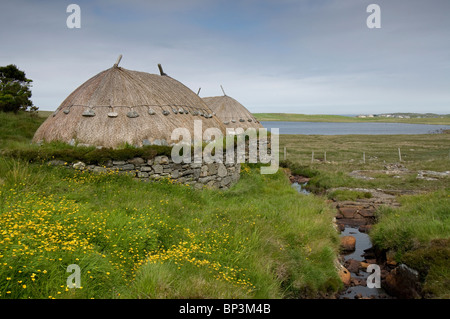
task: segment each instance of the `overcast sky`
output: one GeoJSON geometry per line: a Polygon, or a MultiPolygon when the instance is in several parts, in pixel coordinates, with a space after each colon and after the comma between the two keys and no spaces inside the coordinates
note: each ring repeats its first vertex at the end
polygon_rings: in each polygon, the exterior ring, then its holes
{"type": "Polygon", "coordinates": [[[450,113],[450,0],[235,0],[146,0],[43,1],[1,0],[0,5],[0,65],[15,64],[33,80],[33,103],[42,110],[55,110],[70,93],[88,79],[113,65],[120,54],[124,54],[120,66],[129,69],[159,74],[157,64],[161,63],[166,73],[197,92],[201,86],[201,97],[222,95],[220,84],[225,88],[226,94],[236,99],[253,112],[276,112],[318,114],[354,114],[400,112],[423,112],[450,113]],[[369,29],[366,24],[367,16],[366,8],[373,2],[381,7],[381,29],[369,29]],[[68,29],[66,7],[73,2],[81,7],[81,29],[68,29]]]}

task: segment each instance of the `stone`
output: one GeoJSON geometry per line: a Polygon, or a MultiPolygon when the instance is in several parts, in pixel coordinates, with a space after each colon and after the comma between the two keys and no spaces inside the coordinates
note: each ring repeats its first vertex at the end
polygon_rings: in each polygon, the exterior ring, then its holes
{"type": "Polygon", "coordinates": [[[194,179],[198,179],[200,177],[201,169],[199,168],[197,168],[193,170],[193,177],[194,179]]]}
{"type": "Polygon", "coordinates": [[[180,172],[180,176],[184,176],[191,175],[195,172],[191,169],[190,169],[180,172]]]}
{"type": "Polygon", "coordinates": [[[221,182],[220,183],[220,184],[222,187],[229,186],[230,183],[231,185],[232,179],[231,181],[231,177],[227,176],[228,177],[223,178],[221,182]]]}
{"type": "Polygon", "coordinates": [[[208,175],[216,175],[218,170],[218,163],[210,163],[212,164],[207,164],[208,170],[208,175]]]}
{"type": "Polygon", "coordinates": [[[86,164],[80,161],[81,162],[78,162],[74,164],[73,163],[73,168],[79,170],[83,170],[86,166],[86,164]]]}
{"type": "Polygon", "coordinates": [[[341,239],[340,245],[342,250],[345,251],[354,251],[355,249],[356,240],[355,237],[351,236],[342,236],[341,239]]]}
{"type": "Polygon", "coordinates": [[[420,289],[419,275],[417,271],[411,268],[404,264],[400,264],[400,265],[390,272],[382,283],[383,288],[390,294],[395,296],[401,299],[416,299],[421,298],[420,293],[421,287],[420,289]]]}
{"type": "Polygon", "coordinates": [[[342,266],[339,270],[338,274],[341,280],[346,286],[350,285],[351,281],[351,275],[349,271],[344,267],[342,266]]]}
{"type": "Polygon", "coordinates": [[[140,171],[143,172],[151,172],[152,170],[153,169],[149,166],[141,166],[140,171]]]}
{"type": "Polygon", "coordinates": [[[220,164],[218,166],[218,173],[217,173],[219,177],[223,177],[227,176],[227,170],[225,166],[226,165],[220,164]]]}
{"type": "Polygon", "coordinates": [[[214,177],[212,176],[206,176],[208,177],[203,177],[198,179],[198,183],[199,182],[203,184],[205,184],[214,179],[214,177]]]}
{"type": "Polygon", "coordinates": [[[93,168],[93,172],[96,173],[107,173],[107,169],[103,167],[96,166],[93,168]]]}
{"type": "Polygon", "coordinates": [[[138,172],[137,175],[137,177],[142,178],[146,178],[150,175],[146,172],[138,172]]]}
{"type": "Polygon", "coordinates": [[[203,165],[201,168],[200,173],[200,177],[204,177],[208,176],[208,167],[207,165],[203,165]]]}
{"type": "Polygon", "coordinates": [[[340,213],[343,217],[347,219],[354,218],[354,216],[357,212],[358,211],[358,207],[340,207],[338,208],[340,213]]]}
{"type": "Polygon", "coordinates": [[[162,165],[156,164],[157,165],[153,165],[153,169],[156,175],[157,174],[162,174],[163,172],[163,167],[162,165]]]}
{"type": "Polygon", "coordinates": [[[360,262],[360,267],[364,269],[368,269],[366,268],[371,264],[364,262],[360,262]]]}
{"type": "Polygon", "coordinates": [[[172,171],[170,175],[172,176],[170,177],[175,179],[178,178],[180,174],[178,170],[173,170],[175,171],[172,171]]]}
{"type": "Polygon", "coordinates": [[[374,217],[375,211],[374,209],[370,209],[364,208],[366,209],[361,209],[359,212],[360,215],[366,218],[369,218],[374,217]]]}
{"type": "Polygon", "coordinates": [[[141,165],[145,163],[144,159],[143,159],[139,157],[136,157],[130,160],[128,160],[128,163],[130,163],[136,166],[137,165],[141,165]]]}
{"type": "Polygon", "coordinates": [[[67,164],[65,161],[59,160],[52,160],[47,163],[49,165],[57,166],[61,166],[67,164]]]}
{"type": "Polygon", "coordinates": [[[169,162],[169,160],[167,156],[156,156],[154,159],[154,164],[168,164],[169,162]]]}
{"type": "Polygon", "coordinates": [[[126,164],[126,162],[124,161],[114,161],[111,163],[115,166],[121,166],[126,164]]]}
{"type": "Polygon", "coordinates": [[[360,261],[358,261],[354,259],[350,259],[346,261],[345,266],[349,272],[357,274],[359,272],[361,265],[360,261]]]}
{"type": "Polygon", "coordinates": [[[118,166],[118,169],[122,171],[127,171],[132,170],[136,167],[132,164],[124,164],[126,165],[118,166]]]}

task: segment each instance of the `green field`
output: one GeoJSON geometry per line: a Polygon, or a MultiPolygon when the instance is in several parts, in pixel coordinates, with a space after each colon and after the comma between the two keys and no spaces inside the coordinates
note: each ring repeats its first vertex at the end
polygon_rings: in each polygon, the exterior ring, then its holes
{"type": "MultiPolygon", "coordinates": [[[[423,194],[400,196],[401,208],[383,208],[377,212],[378,223],[371,233],[374,244],[381,249],[394,250],[398,262],[405,262],[420,270],[426,296],[430,298],[450,298],[449,278],[450,194],[449,177],[433,180],[417,179],[418,170],[428,170],[442,172],[450,169],[450,134],[444,134],[375,136],[351,135],[343,136],[285,135],[280,136],[280,156],[283,161],[285,146],[287,151],[285,164],[295,173],[311,177],[308,187],[318,195],[312,196],[299,194],[291,187],[282,169],[275,175],[261,175],[257,165],[243,165],[240,182],[227,191],[206,189],[196,190],[167,179],[157,182],[143,183],[126,176],[114,174],[91,174],[48,165],[46,161],[2,156],[0,162],[0,298],[293,298],[316,297],[336,292],[342,287],[334,263],[339,251],[338,234],[332,226],[333,210],[327,202],[328,190],[335,187],[357,187],[419,191],[423,194]],[[82,289],[68,289],[66,267],[77,263],[82,269],[81,277],[82,289]],[[397,174],[386,174],[385,170],[391,163],[402,169],[397,174]],[[360,171],[373,179],[360,179],[348,175],[354,171],[360,171]],[[398,147],[401,151],[402,161],[398,158],[398,147]]],[[[0,150],[6,150],[11,154],[31,154],[35,150],[77,154],[73,149],[58,143],[40,147],[29,144],[33,134],[45,118],[22,113],[16,115],[0,113],[0,150]]],[[[366,192],[340,191],[332,194],[343,199],[365,198],[366,192]]]]}
{"type": "MultiPolygon", "coordinates": [[[[243,165],[239,183],[227,191],[205,189],[195,190],[167,179],[157,182],[144,183],[119,174],[92,174],[23,160],[3,157],[0,161],[0,298],[289,298],[312,297],[335,292],[342,287],[334,263],[338,250],[338,235],[331,223],[333,211],[323,198],[297,194],[282,171],[272,175],[260,175],[258,167],[243,165]],[[69,289],[65,283],[69,274],[65,271],[69,264],[78,264],[81,269],[81,289],[69,289]]],[[[15,115],[0,113],[1,130],[0,135],[2,148],[28,150],[34,148],[29,145],[30,139],[40,122],[40,118],[27,118],[26,114],[15,115]]]]}
{"type": "Polygon", "coordinates": [[[450,134],[444,134],[375,136],[365,135],[330,136],[298,135],[283,135],[280,139],[280,157],[284,159],[284,147],[286,147],[287,166],[291,168],[294,173],[311,177],[308,186],[310,190],[344,200],[354,200],[358,198],[364,198],[367,194],[361,191],[343,191],[328,193],[328,189],[340,187],[380,189],[391,191],[414,191],[420,194],[398,196],[401,207],[397,208],[385,207],[377,211],[377,222],[370,234],[374,245],[380,249],[393,251],[397,262],[404,263],[420,271],[420,275],[423,285],[423,294],[428,298],[450,298],[450,267],[448,263],[450,256],[450,176],[430,180],[417,178],[420,171],[429,171],[444,172],[450,170],[450,134]],[[355,178],[349,174],[355,171],[361,172],[361,176],[371,179],[355,178]],[[399,160],[398,148],[400,148],[402,161],[399,160]],[[393,167],[395,171],[388,171],[393,167]]]}
{"type": "Polygon", "coordinates": [[[252,113],[259,121],[290,121],[313,122],[339,122],[362,123],[380,122],[395,123],[427,124],[446,125],[450,125],[450,115],[442,115],[442,117],[434,118],[412,118],[408,119],[396,118],[384,118],[380,117],[366,118],[360,118],[348,116],[334,115],[314,115],[304,114],[282,113],[252,113]]]}

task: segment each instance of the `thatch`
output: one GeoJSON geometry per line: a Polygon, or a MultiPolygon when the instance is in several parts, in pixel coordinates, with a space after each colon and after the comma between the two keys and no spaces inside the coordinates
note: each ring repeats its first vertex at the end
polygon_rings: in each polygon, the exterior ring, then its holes
{"type": "Polygon", "coordinates": [[[224,124],[227,127],[231,128],[235,128],[242,127],[243,129],[252,128],[263,128],[259,121],[252,115],[252,113],[236,100],[226,95],[223,96],[205,97],[203,99],[209,107],[224,124]]]}
{"type": "Polygon", "coordinates": [[[202,120],[203,131],[208,128],[213,127],[219,128],[225,135],[225,126],[213,113],[201,98],[183,84],[166,75],[159,75],[129,70],[119,67],[117,62],[113,67],[101,72],[84,83],[66,98],[54,113],[42,125],[37,131],[33,139],[34,142],[45,141],[59,141],[109,147],[117,147],[127,143],[131,145],[161,144],[177,142],[171,140],[171,134],[174,129],[181,127],[189,129],[193,139],[194,120],[202,120]]]}

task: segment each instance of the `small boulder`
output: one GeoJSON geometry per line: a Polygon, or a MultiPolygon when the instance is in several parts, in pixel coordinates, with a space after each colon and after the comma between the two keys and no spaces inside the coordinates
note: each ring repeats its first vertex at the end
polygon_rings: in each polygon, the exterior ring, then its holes
{"type": "Polygon", "coordinates": [[[73,163],[73,168],[78,170],[82,170],[85,169],[86,165],[86,164],[82,162],[78,162],[74,164],[73,163]]]}
{"type": "Polygon", "coordinates": [[[349,271],[344,267],[342,266],[339,270],[339,272],[338,273],[341,280],[346,286],[350,285],[351,281],[351,275],[349,271]]]}
{"type": "Polygon", "coordinates": [[[356,241],[355,237],[351,236],[343,236],[342,238],[341,236],[341,241],[340,245],[342,250],[345,251],[354,251],[355,249],[356,241]]]}

